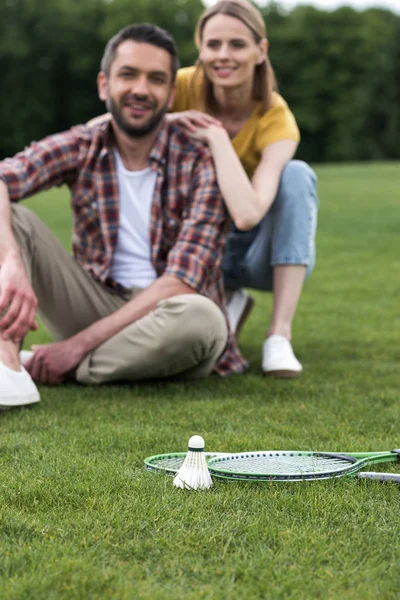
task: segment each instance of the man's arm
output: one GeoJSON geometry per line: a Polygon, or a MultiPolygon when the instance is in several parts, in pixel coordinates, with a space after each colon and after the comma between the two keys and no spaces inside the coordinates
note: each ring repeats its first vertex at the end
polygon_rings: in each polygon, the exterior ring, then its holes
{"type": "Polygon", "coordinates": [[[96,322],[67,340],[43,346],[33,347],[35,351],[33,357],[26,366],[33,379],[41,383],[54,384],[62,382],[67,374],[73,372],[86,355],[128,326],[155,310],[159,301],[176,295],[197,293],[194,290],[178,279],[167,275],[163,275],[122,307],[110,315],[96,322]]]}
{"type": "Polygon", "coordinates": [[[18,246],[12,232],[10,202],[15,202],[56,185],[73,181],[77,171],[79,162],[79,138],[88,134],[83,127],[76,127],[66,132],[48,137],[38,142],[34,142],[24,151],[11,158],[0,162],[0,331],[0,335],[5,339],[11,339],[18,343],[30,329],[36,329],[35,315],[37,299],[27,277],[18,246]]]}
{"type": "Polygon", "coordinates": [[[38,142],[34,142],[22,152],[0,162],[0,179],[7,185],[10,201],[16,202],[44,190],[67,183],[71,183],[75,180],[79,167],[81,145],[89,142],[90,134],[89,130],[83,126],[77,126],[65,132],[47,137],[38,142]]]}
{"type": "Polygon", "coordinates": [[[37,299],[28,279],[23,263],[18,245],[12,231],[10,201],[7,187],[0,179],[0,315],[4,314],[0,320],[0,335],[5,339],[11,339],[16,342],[20,341],[30,329],[37,329],[35,316],[37,305],[37,299]]]}
{"type": "Polygon", "coordinates": [[[203,146],[204,153],[196,162],[196,166],[193,171],[190,199],[185,208],[183,215],[183,221],[177,241],[169,254],[165,273],[180,279],[199,293],[207,295],[210,280],[215,280],[221,264],[225,239],[228,228],[228,214],[219,188],[213,159],[208,148],[203,146]]]}
{"type": "Polygon", "coordinates": [[[167,275],[163,275],[149,286],[118,310],[107,317],[95,323],[72,338],[81,348],[81,353],[84,356],[126,327],[140,319],[156,309],[157,304],[162,300],[178,295],[185,294],[193,294],[197,292],[178,279],[167,275]]]}

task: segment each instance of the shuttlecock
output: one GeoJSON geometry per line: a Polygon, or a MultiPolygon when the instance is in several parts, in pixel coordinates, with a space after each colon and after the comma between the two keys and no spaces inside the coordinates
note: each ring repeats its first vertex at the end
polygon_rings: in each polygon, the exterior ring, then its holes
{"type": "Polygon", "coordinates": [[[212,485],[212,481],[205,458],[204,451],[205,443],[203,437],[196,435],[191,437],[188,443],[188,452],[182,465],[174,479],[173,484],[177,487],[183,489],[209,489],[212,485]]]}

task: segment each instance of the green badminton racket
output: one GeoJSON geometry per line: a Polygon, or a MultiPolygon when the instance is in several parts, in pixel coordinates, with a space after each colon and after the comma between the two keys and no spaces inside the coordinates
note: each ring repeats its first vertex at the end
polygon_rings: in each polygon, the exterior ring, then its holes
{"type": "MultiPolygon", "coordinates": [[[[354,453],[352,452],[338,453],[297,451],[257,451],[232,454],[206,452],[205,454],[209,470],[212,476],[225,479],[252,481],[305,481],[335,478],[346,476],[354,476],[385,481],[400,482],[400,475],[392,473],[358,472],[369,465],[387,463],[400,461],[400,449],[391,451],[354,453]]],[[[185,458],[186,452],[157,455],[149,457],[144,460],[145,466],[148,470],[173,474],[177,473],[185,458]]]]}

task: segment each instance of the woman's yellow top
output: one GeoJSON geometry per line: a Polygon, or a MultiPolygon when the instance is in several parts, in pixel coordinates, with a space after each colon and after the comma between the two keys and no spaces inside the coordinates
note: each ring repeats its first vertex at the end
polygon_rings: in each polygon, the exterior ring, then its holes
{"type": "MultiPolygon", "coordinates": [[[[261,102],[258,102],[249,118],[240,130],[232,140],[232,144],[250,179],[260,161],[263,149],[272,143],[282,140],[290,140],[298,142],[300,138],[299,130],[295,119],[286,102],[278,93],[274,92],[272,107],[266,112],[262,112],[261,102]]],[[[178,70],[176,82],[177,86],[176,95],[172,110],[176,112],[188,110],[201,110],[200,93],[201,79],[196,77],[196,84],[192,83],[196,67],[187,67],[178,70]]]]}

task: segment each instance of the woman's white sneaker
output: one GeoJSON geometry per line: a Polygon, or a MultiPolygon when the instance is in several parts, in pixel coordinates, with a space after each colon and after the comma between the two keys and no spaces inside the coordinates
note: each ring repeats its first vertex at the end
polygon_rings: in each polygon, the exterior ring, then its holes
{"type": "Polygon", "coordinates": [[[272,335],[266,339],[263,345],[262,372],[265,376],[286,377],[296,377],[302,372],[303,368],[301,364],[295,356],[290,342],[286,337],[278,335],[272,335]]]}
{"type": "Polygon", "coordinates": [[[16,371],[9,368],[0,361],[0,409],[22,406],[40,402],[40,396],[36,386],[28,372],[22,366],[20,371],[16,371]]]}
{"type": "Polygon", "coordinates": [[[21,365],[25,366],[33,356],[34,352],[30,350],[21,350],[19,353],[19,359],[21,363],[21,365]]]}
{"type": "Polygon", "coordinates": [[[234,291],[226,307],[228,319],[231,331],[236,337],[238,339],[240,332],[254,305],[254,298],[246,291],[240,289],[234,291]]]}

